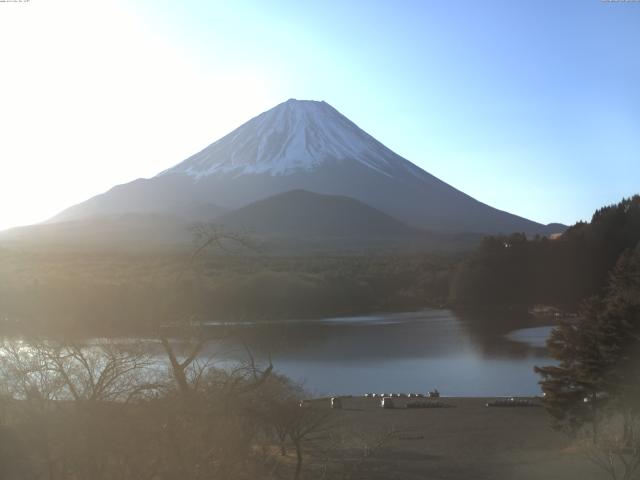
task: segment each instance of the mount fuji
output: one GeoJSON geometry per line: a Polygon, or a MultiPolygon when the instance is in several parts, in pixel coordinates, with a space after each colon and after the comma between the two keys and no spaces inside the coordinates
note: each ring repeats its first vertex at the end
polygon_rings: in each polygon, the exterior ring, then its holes
{"type": "Polygon", "coordinates": [[[136,214],[169,215],[188,220],[210,220],[217,217],[226,218],[231,211],[285,192],[299,190],[354,199],[410,227],[444,233],[462,232],[484,234],[523,232],[527,234],[546,234],[558,231],[561,226],[540,224],[486,205],[445,183],[392,151],[325,102],[290,99],[259,115],[191,157],[149,179],[139,179],[117,187],[57,214],[49,223],[83,220],[99,217],[136,214]]]}

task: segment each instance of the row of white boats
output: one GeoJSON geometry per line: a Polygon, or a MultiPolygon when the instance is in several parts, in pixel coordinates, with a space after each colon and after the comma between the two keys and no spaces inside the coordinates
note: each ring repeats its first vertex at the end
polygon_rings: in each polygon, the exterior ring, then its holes
{"type": "Polygon", "coordinates": [[[440,394],[437,389],[426,394],[418,393],[366,393],[365,396],[367,398],[386,398],[384,397],[393,398],[439,398],[440,394]]]}

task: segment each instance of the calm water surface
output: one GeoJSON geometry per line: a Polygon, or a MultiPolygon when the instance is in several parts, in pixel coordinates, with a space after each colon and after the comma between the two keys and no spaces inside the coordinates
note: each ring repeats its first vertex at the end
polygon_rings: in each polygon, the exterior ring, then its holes
{"type": "MultiPolygon", "coordinates": [[[[304,383],[307,389],[316,394],[361,394],[367,392],[424,392],[437,387],[444,395],[461,396],[532,395],[541,393],[532,367],[550,363],[543,343],[551,327],[543,326],[526,316],[485,314],[455,313],[449,310],[426,310],[420,312],[387,314],[294,322],[284,322],[266,325],[248,324],[236,329],[237,334],[262,361],[270,354],[278,371],[304,383]]],[[[231,343],[214,345],[208,353],[221,358],[233,358],[241,350],[231,343]]]]}
{"type": "MultiPolygon", "coordinates": [[[[227,340],[213,340],[202,354],[223,367],[246,359],[246,345],[259,362],[266,362],[270,355],[277,371],[303,383],[308,391],[313,395],[348,394],[358,395],[367,392],[423,392],[436,388],[445,396],[461,396],[535,395],[541,393],[532,367],[550,363],[544,344],[551,327],[542,325],[527,315],[453,312],[449,310],[425,310],[417,312],[270,323],[248,323],[232,326],[211,323],[206,327],[213,338],[220,338],[223,332],[227,340]]],[[[158,356],[159,365],[164,365],[165,357],[159,342],[152,339],[119,338],[122,343],[143,341],[151,353],[158,356]]],[[[175,341],[178,354],[187,353],[188,345],[175,341]]]]}

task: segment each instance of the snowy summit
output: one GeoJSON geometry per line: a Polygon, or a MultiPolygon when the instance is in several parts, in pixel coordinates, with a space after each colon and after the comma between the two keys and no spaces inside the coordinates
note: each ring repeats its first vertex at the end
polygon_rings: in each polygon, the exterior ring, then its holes
{"type": "MultiPolygon", "coordinates": [[[[467,232],[487,234],[518,232],[533,234],[556,233],[556,229],[492,208],[456,189],[395,153],[325,102],[290,99],[255,117],[196,154],[151,178],[134,180],[65,210],[51,220],[56,222],[108,215],[136,214],[173,215],[184,219],[209,222],[217,216],[284,193],[302,190],[322,195],[349,197],[375,209],[411,227],[446,232],[467,232]]],[[[288,195],[276,199],[293,202],[302,201],[300,195],[288,195]]],[[[325,198],[306,195],[306,199],[313,203],[325,198]]],[[[315,217],[310,210],[301,217],[315,217]]]]}
{"type": "Polygon", "coordinates": [[[416,167],[400,157],[369,135],[327,103],[323,101],[314,101],[290,99],[252,119],[203,150],[177,165],[159,174],[182,173],[198,179],[217,173],[231,173],[235,175],[254,174],[286,175],[304,171],[309,172],[326,162],[356,161],[387,176],[393,176],[399,166],[411,172],[416,167]]]}

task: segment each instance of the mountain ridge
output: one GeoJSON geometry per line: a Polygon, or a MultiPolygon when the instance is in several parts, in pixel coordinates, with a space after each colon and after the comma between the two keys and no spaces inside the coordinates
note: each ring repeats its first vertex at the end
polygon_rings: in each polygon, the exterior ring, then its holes
{"type": "MultiPolygon", "coordinates": [[[[442,232],[465,232],[485,234],[506,234],[514,232],[545,235],[559,232],[556,225],[547,226],[491,207],[454,188],[400,156],[369,135],[327,103],[291,99],[255,117],[194,155],[149,179],[140,179],[114,188],[62,212],[50,221],[57,221],[84,218],[98,214],[149,213],[176,211],[177,206],[212,204],[227,212],[282,192],[299,189],[321,194],[349,196],[413,227],[442,232]]],[[[206,207],[197,213],[184,212],[189,218],[207,220],[206,207]]]]}

